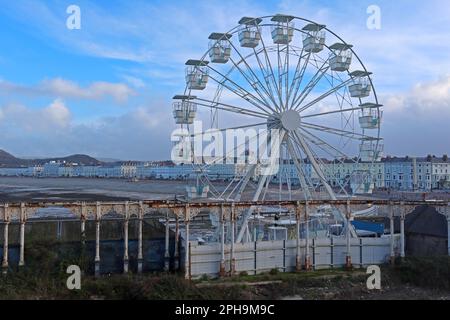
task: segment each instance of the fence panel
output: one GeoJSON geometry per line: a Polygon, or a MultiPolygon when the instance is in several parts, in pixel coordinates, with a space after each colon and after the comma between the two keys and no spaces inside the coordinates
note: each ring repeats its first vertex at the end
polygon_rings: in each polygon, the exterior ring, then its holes
{"type": "MultiPolygon", "coordinates": [[[[251,274],[266,272],[276,269],[288,272],[295,270],[296,262],[296,239],[286,241],[267,241],[238,244],[234,246],[237,273],[244,272],[251,274]]],[[[386,263],[390,255],[390,236],[381,238],[371,238],[351,239],[351,251],[352,263],[355,267],[386,263]]],[[[311,258],[316,270],[344,266],[347,252],[345,238],[335,238],[333,239],[317,239],[309,241],[311,258]]],[[[191,242],[191,277],[199,277],[205,274],[212,276],[217,276],[219,272],[221,255],[220,244],[199,245],[195,242],[191,242]]],[[[226,244],[225,249],[225,270],[230,271],[230,244],[226,244]]],[[[302,264],[304,263],[306,254],[306,239],[300,239],[300,251],[302,264]]],[[[395,247],[398,247],[399,238],[395,236],[394,241],[395,247]]]]}

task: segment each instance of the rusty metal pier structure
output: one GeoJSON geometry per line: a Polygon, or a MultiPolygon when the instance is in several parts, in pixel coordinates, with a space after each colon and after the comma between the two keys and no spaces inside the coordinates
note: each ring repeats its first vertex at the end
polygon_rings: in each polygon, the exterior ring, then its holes
{"type": "MultiPolygon", "coordinates": [[[[220,223],[219,228],[220,237],[219,244],[221,261],[217,273],[222,276],[233,275],[236,271],[235,244],[235,235],[232,231],[229,242],[229,266],[225,266],[225,248],[227,240],[224,234],[224,227],[226,223],[230,224],[233,232],[238,219],[251,207],[258,206],[279,206],[294,214],[296,221],[296,270],[311,270],[310,238],[303,239],[306,243],[306,252],[302,254],[300,248],[300,236],[298,231],[301,222],[309,221],[309,212],[314,207],[322,205],[330,205],[344,211],[348,223],[354,218],[353,213],[369,206],[377,206],[383,209],[390,221],[390,259],[393,264],[396,255],[394,251],[394,217],[400,217],[400,246],[399,257],[405,257],[405,232],[404,223],[406,215],[414,210],[416,206],[427,205],[435,207],[437,211],[446,217],[450,236],[450,202],[371,200],[314,200],[310,201],[274,201],[252,202],[206,202],[148,201],[100,202],[50,202],[0,203],[0,222],[3,226],[3,250],[2,269],[5,274],[10,266],[8,258],[9,224],[19,224],[19,268],[26,264],[25,249],[25,226],[29,220],[36,216],[38,210],[45,208],[64,208],[70,210],[76,220],[80,222],[80,240],[85,242],[86,221],[95,221],[95,276],[101,276],[100,260],[101,221],[108,221],[108,214],[114,212],[123,222],[124,247],[123,258],[123,273],[129,272],[129,244],[128,232],[130,220],[138,220],[138,262],[137,273],[143,273],[143,222],[145,218],[165,216],[165,259],[164,270],[169,271],[169,262],[170,258],[169,247],[169,222],[175,220],[175,233],[174,270],[183,269],[186,278],[191,278],[190,233],[190,224],[199,217],[199,212],[206,211],[217,216],[220,223]],[[184,241],[184,257],[179,257],[181,250],[179,246],[181,236],[184,241]],[[184,265],[179,265],[178,261],[183,261],[184,265]],[[184,235],[180,231],[182,226],[184,230],[184,235]],[[161,216],[161,210],[166,213],[161,216]]],[[[351,235],[347,232],[345,236],[347,246],[345,263],[346,267],[352,267],[352,258],[350,246],[351,235]]],[[[450,243],[447,251],[450,256],[450,243]]]]}

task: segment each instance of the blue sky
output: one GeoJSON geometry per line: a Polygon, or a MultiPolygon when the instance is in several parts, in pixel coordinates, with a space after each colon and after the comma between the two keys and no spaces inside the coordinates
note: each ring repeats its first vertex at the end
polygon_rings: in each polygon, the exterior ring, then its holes
{"type": "Polygon", "coordinates": [[[433,153],[439,155],[450,151],[450,5],[447,0],[351,1],[291,1],[109,1],[18,0],[1,2],[0,11],[0,148],[21,156],[53,156],[74,153],[86,153],[99,157],[143,160],[170,158],[170,134],[174,127],[171,112],[171,97],[184,89],[184,62],[189,58],[201,57],[207,49],[207,36],[214,31],[225,31],[235,27],[241,16],[259,16],[278,13],[290,14],[323,23],[353,45],[357,53],[374,75],[375,86],[385,109],[382,134],[386,142],[386,153],[418,155],[433,153]],[[381,30],[370,30],[366,27],[367,7],[373,3],[381,8],[381,30]],[[67,7],[73,3],[81,8],[81,30],[66,29],[67,7]]]}

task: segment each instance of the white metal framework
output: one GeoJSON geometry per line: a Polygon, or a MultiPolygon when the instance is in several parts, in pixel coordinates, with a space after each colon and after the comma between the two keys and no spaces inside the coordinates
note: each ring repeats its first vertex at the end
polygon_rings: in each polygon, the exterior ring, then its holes
{"type": "MultiPolygon", "coordinates": [[[[231,150],[226,150],[218,156],[211,156],[206,161],[203,155],[193,155],[191,160],[201,175],[202,183],[209,185],[210,197],[227,201],[246,200],[281,200],[325,198],[333,199],[366,189],[372,182],[372,164],[380,158],[382,151],[380,132],[382,114],[370,73],[348,43],[324,25],[306,19],[279,14],[260,18],[243,17],[237,26],[226,33],[212,33],[208,50],[200,60],[187,61],[186,86],[183,95],[175,96],[175,100],[185,106],[196,104],[198,118],[209,123],[209,128],[223,133],[227,129],[254,129],[255,134],[231,150]],[[248,161],[251,156],[248,149],[252,140],[259,140],[263,132],[269,132],[273,128],[280,129],[278,171],[270,175],[261,174],[268,164],[258,157],[256,162],[248,161]],[[217,165],[232,162],[243,156],[246,161],[236,166],[240,170],[230,179],[211,177],[207,173],[213,164],[217,165]],[[369,169],[354,174],[355,164],[366,161],[369,169]]],[[[238,241],[243,238],[248,219],[255,210],[249,210],[241,225],[241,230],[237,236],[238,241]]],[[[181,122],[191,131],[191,120],[181,122]]],[[[191,139],[199,133],[191,133],[191,139]]],[[[337,215],[343,219],[343,212],[337,215]]]]}

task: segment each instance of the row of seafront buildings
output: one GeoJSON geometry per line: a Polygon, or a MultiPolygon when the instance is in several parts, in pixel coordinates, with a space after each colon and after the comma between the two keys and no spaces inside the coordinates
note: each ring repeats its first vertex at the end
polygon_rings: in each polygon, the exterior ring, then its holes
{"type": "MultiPolygon", "coordinates": [[[[447,155],[440,157],[430,155],[426,157],[385,157],[379,162],[375,162],[373,166],[365,162],[356,163],[352,161],[328,161],[322,158],[321,165],[326,178],[332,186],[348,183],[350,177],[356,172],[366,172],[372,170],[372,180],[375,188],[382,188],[407,191],[414,190],[428,191],[437,189],[446,190],[450,189],[450,161],[447,155]]],[[[192,178],[196,173],[192,165],[175,165],[169,162],[162,163],[146,162],[126,162],[96,166],[88,166],[71,163],[50,162],[43,165],[17,168],[0,168],[0,176],[58,177],[114,178],[139,179],[170,179],[175,180],[192,178]]],[[[244,175],[248,169],[248,164],[215,164],[208,166],[206,171],[210,180],[229,180],[235,177],[244,175]]],[[[298,183],[298,179],[295,165],[291,163],[282,166],[278,174],[272,177],[276,181],[281,178],[284,182],[288,180],[293,184],[298,183]]],[[[303,166],[305,175],[314,181],[318,179],[310,163],[305,162],[303,166]]],[[[253,179],[257,179],[261,172],[260,168],[254,172],[253,179]]]]}

